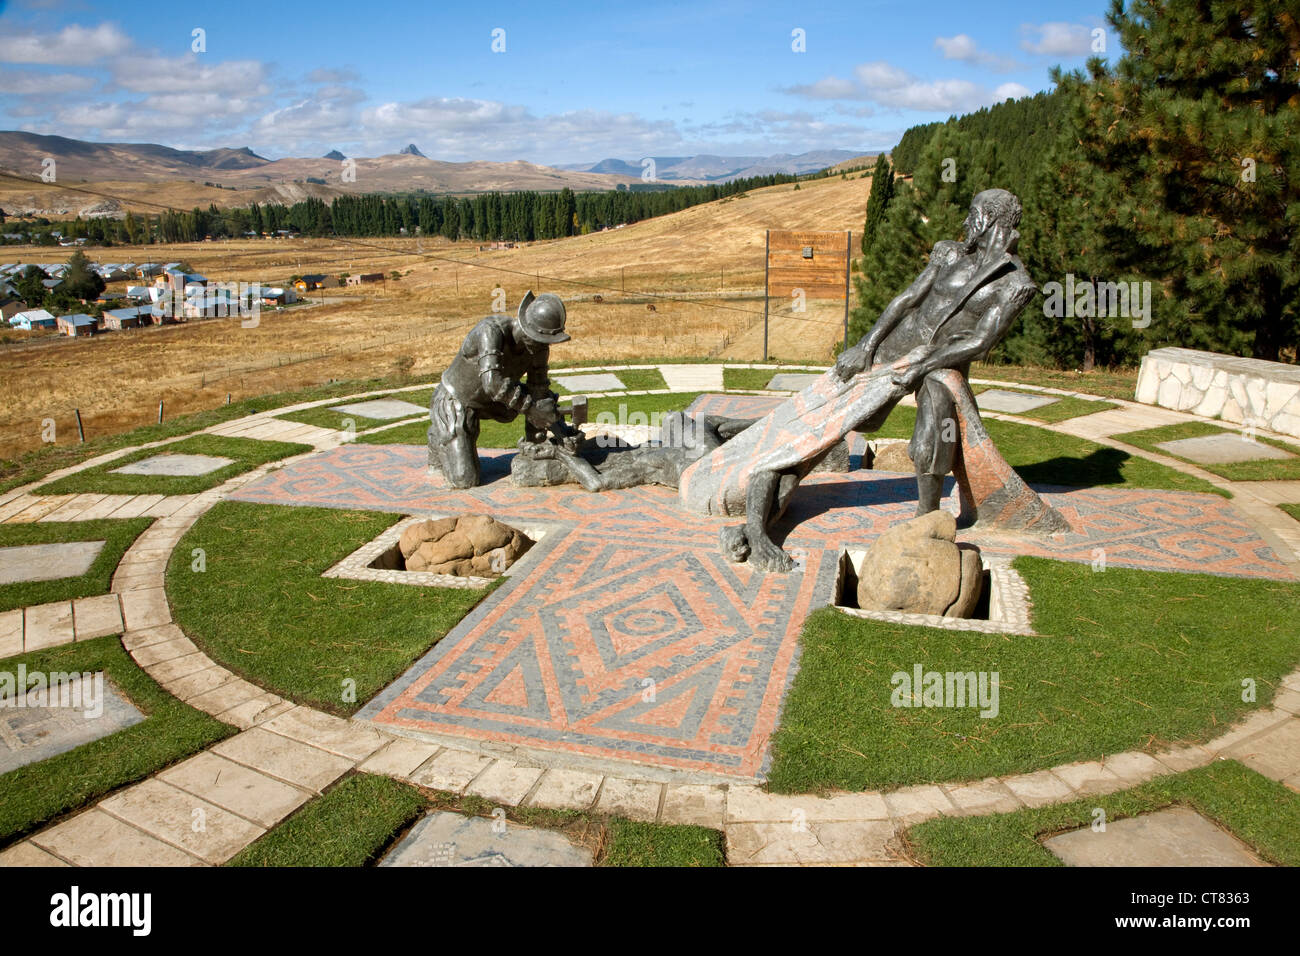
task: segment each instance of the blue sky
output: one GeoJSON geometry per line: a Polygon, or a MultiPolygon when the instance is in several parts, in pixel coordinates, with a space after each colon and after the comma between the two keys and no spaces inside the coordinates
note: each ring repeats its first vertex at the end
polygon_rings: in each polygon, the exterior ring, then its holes
{"type": "MultiPolygon", "coordinates": [[[[906,127],[1048,88],[1051,65],[1082,66],[1103,23],[1104,0],[1037,2],[899,2],[745,3],[474,3],[262,0],[213,3],[0,0],[0,126],[99,141],[156,142],[187,149],[247,145],[268,158],[320,155],[333,147],[355,157],[393,152],[412,141],[431,158],[572,163],[653,155],[798,153],[815,149],[887,150],[906,127]],[[504,52],[492,51],[496,29],[504,30],[504,52]],[[193,52],[195,29],[203,30],[204,51],[193,52]],[[796,29],[803,31],[805,52],[794,51],[796,29]]],[[[1106,56],[1119,56],[1117,39],[1105,34],[1106,56]]]]}

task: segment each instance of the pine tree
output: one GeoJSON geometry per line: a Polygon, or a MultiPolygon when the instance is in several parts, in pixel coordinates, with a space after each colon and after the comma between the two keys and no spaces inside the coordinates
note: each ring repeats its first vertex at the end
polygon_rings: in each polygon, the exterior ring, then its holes
{"type": "Polygon", "coordinates": [[[923,269],[932,246],[941,239],[958,239],[974,193],[996,185],[1001,174],[994,141],[971,135],[951,124],[938,126],[919,155],[911,185],[899,180],[863,264],[862,274],[857,281],[859,301],[850,318],[850,342],[867,333],[888,303],[908,286],[923,269]]]}
{"type": "Polygon", "coordinates": [[[1221,347],[1275,361],[1300,338],[1300,33],[1294,0],[1237,0],[1231,4],[1198,0],[1135,0],[1128,6],[1113,0],[1108,19],[1127,51],[1113,71],[1097,59],[1088,63],[1092,81],[1080,90],[1088,116],[1081,142],[1088,160],[1107,175],[1110,185],[1124,198],[1107,218],[1111,242],[1136,265],[1138,255],[1154,250],[1155,277],[1166,279],[1168,295],[1161,300],[1162,317],[1171,337],[1182,345],[1219,341],[1221,347]]]}

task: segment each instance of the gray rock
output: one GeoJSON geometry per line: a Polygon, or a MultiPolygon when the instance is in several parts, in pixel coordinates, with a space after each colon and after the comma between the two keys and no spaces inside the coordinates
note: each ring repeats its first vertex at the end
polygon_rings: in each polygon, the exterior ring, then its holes
{"type": "Polygon", "coordinates": [[[908,443],[903,441],[884,443],[877,443],[875,450],[871,457],[870,470],[904,473],[911,473],[915,471],[915,466],[908,452],[908,443]]]}
{"type": "Polygon", "coordinates": [[[955,543],[956,519],[949,513],[940,509],[893,526],[876,540],[866,554],[860,571],[857,595],[859,608],[870,610],[891,610],[941,616],[968,616],[979,599],[984,584],[978,550],[972,546],[960,547],[955,543]]]}

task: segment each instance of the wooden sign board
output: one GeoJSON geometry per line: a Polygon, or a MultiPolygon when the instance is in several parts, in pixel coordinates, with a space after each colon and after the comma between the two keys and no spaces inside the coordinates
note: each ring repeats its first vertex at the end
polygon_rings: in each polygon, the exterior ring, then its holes
{"type": "Polygon", "coordinates": [[[769,296],[787,298],[797,289],[802,289],[805,299],[844,300],[848,291],[851,234],[843,232],[825,232],[770,230],[767,236],[767,292],[769,296]]]}

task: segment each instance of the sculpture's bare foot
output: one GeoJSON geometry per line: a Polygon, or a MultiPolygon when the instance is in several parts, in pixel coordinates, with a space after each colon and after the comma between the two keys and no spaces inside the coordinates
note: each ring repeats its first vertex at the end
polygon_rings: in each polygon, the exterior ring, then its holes
{"type": "Polygon", "coordinates": [[[752,553],[749,559],[749,563],[760,571],[785,573],[792,570],[794,566],[794,560],[774,543],[764,538],[752,544],[752,553]]]}
{"type": "Polygon", "coordinates": [[[749,558],[751,549],[743,525],[725,527],[721,533],[720,548],[724,556],[729,560],[735,563],[742,563],[749,558]]]}

